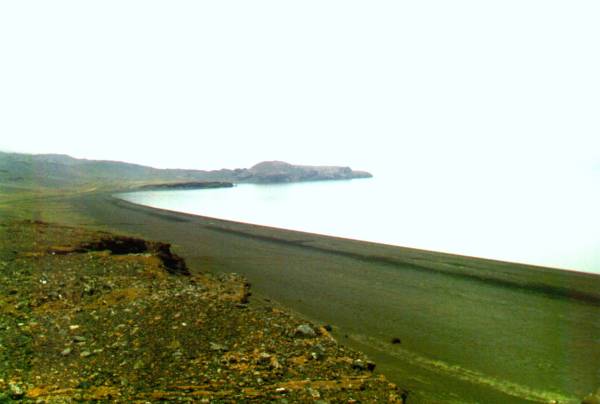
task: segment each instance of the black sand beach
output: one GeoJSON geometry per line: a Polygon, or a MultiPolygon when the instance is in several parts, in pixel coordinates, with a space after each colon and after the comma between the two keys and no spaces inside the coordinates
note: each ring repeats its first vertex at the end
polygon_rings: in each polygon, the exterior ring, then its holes
{"type": "Polygon", "coordinates": [[[2,213],[6,219],[30,218],[133,235],[172,243],[175,252],[185,259],[191,271],[238,273],[248,278],[254,294],[250,304],[264,303],[269,298],[317,324],[332,324],[339,342],[365,352],[377,363],[377,369],[398,385],[411,391],[410,402],[476,402],[495,403],[518,402],[577,402],[600,386],[600,276],[402,248],[232,222],[171,212],[130,204],[107,193],[81,192],[66,196],[62,194],[8,198],[2,213]]]}
{"type": "Polygon", "coordinates": [[[600,276],[563,271],[401,248],[231,222],[158,210],[134,205],[105,194],[88,194],[75,197],[69,201],[80,217],[93,220],[89,224],[173,243],[175,251],[184,256],[192,269],[216,272],[235,272],[248,277],[258,298],[270,298],[317,322],[332,324],[341,342],[363,350],[377,362],[378,369],[400,385],[413,391],[413,402],[450,401],[463,402],[576,402],[600,385],[600,276]]]}

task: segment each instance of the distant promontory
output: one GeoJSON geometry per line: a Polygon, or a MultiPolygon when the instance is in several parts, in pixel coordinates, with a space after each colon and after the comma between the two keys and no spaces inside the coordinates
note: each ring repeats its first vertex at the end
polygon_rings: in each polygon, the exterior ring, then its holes
{"type": "Polygon", "coordinates": [[[294,165],[280,161],[267,161],[256,164],[249,169],[238,169],[233,171],[235,180],[242,182],[274,183],[329,180],[343,180],[359,178],[369,178],[373,176],[370,173],[362,171],[354,171],[350,167],[330,166],[316,166],[294,165]]]}
{"type": "Polygon", "coordinates": [[[31,188],[64,189],[85,187],[91,189],[191,189],[229,187],[237,183],[286,183],[308,181],[343,180],[373,177],[369,172],[351,170],[351,167],[294,165],[281,161],[265,161],[248,168],[226,169],[215,170],[161,169],[129,163],[112,161],[77,159],[66,155],[48,154],[37,155],[0,152],[0,187],[24,189],[31,188]]]}

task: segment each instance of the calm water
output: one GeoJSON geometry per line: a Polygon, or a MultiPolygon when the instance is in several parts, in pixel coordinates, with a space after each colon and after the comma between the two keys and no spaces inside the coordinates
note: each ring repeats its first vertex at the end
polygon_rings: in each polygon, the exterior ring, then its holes
{"type": "Polygon", "coordinates": [[[224,189],[172,191],[149,191],[121,194],[123,199],[136,203],[171,210],[231,220],[397,245],[569,269],[600,273],[600,191],[600,183],[591,178],[561,176],[530,177],[507,181],[497,177],[476,183],[461,178],[460,183],[449,176],[439,177],[428,179],[386,179],[381,177],[361,180],[267,185],[244,184],[224,189]]]}

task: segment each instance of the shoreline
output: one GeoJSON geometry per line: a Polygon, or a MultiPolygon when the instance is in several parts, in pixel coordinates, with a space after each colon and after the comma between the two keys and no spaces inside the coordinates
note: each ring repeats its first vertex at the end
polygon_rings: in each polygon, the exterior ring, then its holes
{"type": "Polygon", "coordinates": [[[591,274],[438,253],[233,222],[136,205],[105,194],[77,196],[70,202],[79,215],[93,218],[96,225],[153,239],[171,242],[194,270],[214,272],[236,272],[248,278],[259,297],[271,299],[309,319],[334,325],[334,333],[342,343],[362,350],[378,362],[378,367],[389,379],[415,391],[414,402],[449,400],[498,402],[547,402],[554,398],[566,403],[595,390],[596,363],[600,360],[600,348],[596,344],[600,293],[600,276],[591,274]],[[401,338],[401,344],[392,345],[390,339],[401,338]],[[573,335],[567,340],[560,335],[573,335]]]}
{"type": "MultiPolygon", "coordinates": [[[[180,194],[174,196],[175,204],[162,201],[164,197],[151,194],[147,197],[132,195],[139,191],[116,193],[115,197],[131,203],[175,212],[183,206],[187,211],[182,213],[209,218],[213,216],[222,220],[328,236],[338,238],[444,254],[469,258],[474,258],[526,266],[600,275],[600,268],[594,265],[594,261],[585,249],[566,252],[562,247],[570,244],[547,244],[543,247],[535,240],[541,240],[543,235],[532,233],[527,240],[521,239],[518,245],[512,239],[519,234],[518,225],[509,234],[500,229],[502,236],[492,243],[493,238],[476,248],[469,248],[470,244],[477,244],[476,240],[462,240],[458,230],[444,235],[445,242],[434,236],[435,243],[429,243],[427,238],[419,237],[415,239],[409,237],[411,231],[420,234],[424,226],[410,227],[401,231],[396,231],[402,224],[392,219],[396,215],[404,217],[402,210],[386,210],[385,216],[374,216],[368,223],[359,218],[356,222],[348,212],[342,217],[334,215],[332,219],[328,216],[308,214],[306,220],[293,220],[296,214],[284,219],[280,216],[287,213],[273,206],[277,214],[271,215],[268,209],[255,214],[245,208],[237,212],[236,202],[232,202],[224,208],[218,204],[223,195],[207,198],[207,206],[200,210],[198,203],[205,200],[199,193],[192,193],[188,196],[180,194]],[[335,224],[340,222],[358,223],[358,225],[338,228],[335,224]],[[376,222],[387,225],[387,230],[371,226],[376,222]],[[190,201],[195,204],[177,204],[179,198],[190,201]],[[532,246],[523,250],[530,253],[518,252],[520,248],[530,245],[532,246]],[[332,226],[322,224],[333,219],[332,226]],[[564,252],[559,254],[553,250],[564,252]],[[147,201],[152,204],[144,205],[147,201]]],[[[253,192],[241,191],[238,197],[249,198],[251,205],[262,202],[253,199],[253,192]]],[[[488,238],[497,232],[480,229],[482,238],[488,238]]],[[[443,227],[439,229],[426,224],[428,233],[435,234],[440,230],[445,231],[443,227]]],[[[230,201],[237,201],[235,195],[231,193],[230,201]]],[[[304,207],[292,204],[291,207],[300,209],[304,207]]],[[[253,184],[235,184],[244,186],[253,184]]],[[[286,186],[291,184],[277,184],[286,186]]]]}
{"type": "Polygon", "coordinates": [[[600,305],[600,291],[593,293],[596,289],[587,287],[583,290],[573,290],[573,284],[568,289],[560,286],[565,279],[572,276],[591,281],[595,280],[600,281],[600,274],[590,272],[516,262],[416,248],[309,232],[218,218],[154,207],[128,201],[117,196],[119,194],[111,194],[112,204],[121,203],[128,209],[140,209],[148,214],[168,220],[187,222],[198,220],[209,223],[206,228],[234,235],[270,242],[291,245],[295,244],[319,252],[334,254],[366,262],[376,262],[393,266],[409,265],[418,270],[431,271],[450,276],[462,277],[482,282],[486,282],[502,287],[513,287],[549,295],[584,301],[593,304],[600,305]],[[513,272],[517,276],[522,271],[536,271],[538,275],[544,274],[546,283],[528,283],[528,277],[507,279],[503,279],[488,272],[479,274],[466,270],[475,269],[475,265],[481,268],[491,267],[513,272]],[[445,264],[452,268],[444,268],[438,265],[426,265],[413,258],[413,256],[426,256],[446,260],[445,264]],[[356,252],[362,245],[368,250],[377,249],[377,255],[356,252]],[[325,239],[333,246],[321,246],[313,241],[320,238],[325,239]],[[550,284],[548,277],[562,278],[559,282],[550,284]],[[468,262],[473,265],[451,265],[458,261],[468,262]]]}

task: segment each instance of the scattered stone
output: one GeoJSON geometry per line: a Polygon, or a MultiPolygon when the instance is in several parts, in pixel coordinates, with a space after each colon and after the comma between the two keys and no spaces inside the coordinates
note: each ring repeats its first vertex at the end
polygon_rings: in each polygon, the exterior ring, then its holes
{"type": "MultiPolygon", "coordinates": [[[[0,301],[3,311],[0,316],[0,403],[27,399],[33,402],[280,402],[346,403],[351,398],[361,402],[392,402],[388,382],[378,375],[358,374],[346,365],[360,357],[367,367],[367,359],[337,344],[323,325],[317,329],[279,308],[256,307],[241,302],[249,288],[240,276],[227,274],[219,278],[208,273],[188,277],[171,275],[152,252],[115,254],[110,248],[106,252],[85,251],[67,241],[75,234],[79,237],[87,230],[46,226],[42,229],[23,228],[16,239],[29,240],[25,251],[48,251],[51,246],[70,245],[68,254],[56,254],[49,263],[43,261],[52,255],[45,252],[13,262],[0,273],[0,301]],[[60,235],[59,240],[43,241],[52,232],[60,235]],[[11,375],[14,388],[1,375],[11,375]],[[38,281],[42,276],[48,281],[42,288],[38,281]],[[32,248],[32,240],[41,244],[32,248]]],[[[0,258],[11,238],[17,231],[0,240],[0,258]]]]}
{"type": "Polygon", "coordinates": [[[320,344],[315,344],[311,349],[310,355],[312,359],[317,360],[322,360],[325,354],[325,349],[322,344],[318,343],[320,344]]]}
{"type": "Polygon", "coordinates": [[[272,356],[270,362],[270,368],[273,369],[279,369],[282,367],[276,356],[272,356]]]}
{"type": "Polygon", "coordinates": [[[88,389],[93,386],[92,385],[89,381],[81,381],[77,386],[77,388],[84,389],[88,389]]]}
{"type": "Polygon", "coordinates": [[[270,363],[271,359],[271,355],[267,353],[263,352],[259,355],[259,360],[258,358],[259,363],[270,363]]]}
{"type": "Polygon", "coordinates": [[[364,361],[361,359],[355,359],[352,364],[352,368],[356,369],[357,370],[362,370],[362,371],[366,370],[371,372],[375,370],[376,365],[374,362],[367,360],[368,361],[364,361]]]}
{"type": "Polygon", "coordinates": [[[312,338],[316,337],[316,332],[307,324],[302,324],[297,327],[295,331],[294,336],[298,338],[312,338]]]}
{"type": "Polygon", "coordinates": [[[307,390],[313,399],[320,399],[321,397],[321,396],[320,392],[310,387],[309,386],[307,390]]]}
{"type": "Polygon", "coordinates": [[[225,345],[217,344],[219,343],[210,342],[210,349],[213,351],[220,351],[225,352],[229,350],[229,348],[225,345]]]}
{"type": "Polygon", "coordinates": [[[599,391],[595,394],[590,394],[587,396],[582,400],[582,404],[600,404],[600,391],[599,391]]]}
{"type": "Polygon", "coordinates": [[[17,384],[13,382],[9,382],[9,387],[12,399],[18,399],[23,397],[25,393],[25,391],[17,384]]]}

